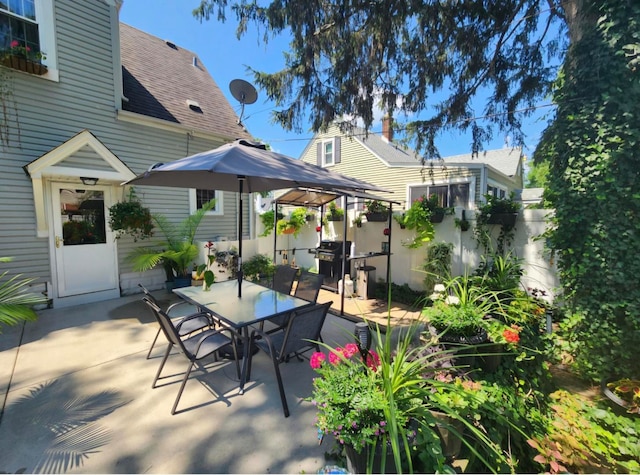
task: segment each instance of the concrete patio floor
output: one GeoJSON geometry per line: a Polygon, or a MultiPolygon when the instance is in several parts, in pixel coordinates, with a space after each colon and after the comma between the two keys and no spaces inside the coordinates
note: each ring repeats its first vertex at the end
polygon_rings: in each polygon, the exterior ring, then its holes
{"type": "MultiPolygon", "coordinates": [[[[275,375],[270,359],[262,351],[255,356],[251,382],[247,383],[244,395],[238,395],[234,364],[227,360],[207,362],[208,372],[193,371],[174,417],[169,412],[187,363],[176,355],[170,358],[157,388],[150,388],[164,347],[164,341],[155,349],[154,358],[145,357],[158,326],[139,294],[89,305],[40,311],[38,321],[3,329],[0,338],[0,401],[4,402],[0,423],[0,473],[315,473],[326,464],[324,453],[333,447],[329,440],[319,446],[314,426],[315,409],[305,399],[311,395],[314,372],[307,362],[292,361],[281,368],[291,414],[288,419],[283,416],[275,375]]],[[[323,330],[323,340],[330,344],[345,344],[354,322],[329,314],[323,330]]],[[[165,305],[175,298],[162,290],[156,293],[165,305]]],[[[318,300],[325,301],[332,298],[339,304],[339,296],[329,293],[318,300]]]]}

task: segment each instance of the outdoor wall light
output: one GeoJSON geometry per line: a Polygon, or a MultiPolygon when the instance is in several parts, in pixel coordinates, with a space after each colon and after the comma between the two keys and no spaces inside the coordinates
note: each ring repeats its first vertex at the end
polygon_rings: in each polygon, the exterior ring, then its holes
{"type": "Polygon", "coordinates": [[[89,186],[93,186],[97,184],[99,180],[98,178],[90,177],[80,177],[81,180],[84,185],[89,186]]]}

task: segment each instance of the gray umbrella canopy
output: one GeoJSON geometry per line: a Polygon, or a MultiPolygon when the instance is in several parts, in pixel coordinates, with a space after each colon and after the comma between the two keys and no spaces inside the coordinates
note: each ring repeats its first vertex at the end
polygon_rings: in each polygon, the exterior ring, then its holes
{"type": "Polygon", "coordinates": [[[197,154],[168,163],[155,165],[146,172],[127,182],[130,185],[166,186],[205,189],[214,189],[224,191],[238,191],[238,179],[243,178],[243,192],[249,193],[289,188],[304,187],[328,189],[387,191],[369,183],[341,175],[325,168],[297,160],[282,154],[266,150],[264,145],[251,143],[245,140],[238,140],[232,143],[223,145],[215,149],[197,154]]]}
{"type": "MultiPolygon", "coordinates": [[[[144,173],[123,184],[132,185],[163,186],[228,191],[234,191],[240,193],[240,203],[238,219],[239,257],[238,281],[242,281],[242,193],[268,191],[289,188],[306,187],[327,190],[378,191],[385,192],[386,190],[363,181],[344,176],[327,169],[267,150],[263,144],[255,144],[245,140],[237,140],[232,143],[223,145],[215,149],[197,154],[166,164],[156,164],[144,173]]],[[[239,295],[241,297],[241,285],[238,285],[239,295]]]]}

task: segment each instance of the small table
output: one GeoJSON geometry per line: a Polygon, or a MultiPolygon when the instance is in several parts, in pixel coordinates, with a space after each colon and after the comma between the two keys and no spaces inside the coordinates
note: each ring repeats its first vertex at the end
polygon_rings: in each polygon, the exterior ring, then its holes
{"type": "Polygon", "coordinates": [[[241,335],[243,339],[243,363],[239,389],[239,393],[243,395],[251,344],[249,333],[250,326],[283,314],[312,305],[313,303],[290,295],[282,293],[248,281],[242,281],[242,297],[238,297],[238,281],[235,279],[213,284],[210,289],[205,291],[202,286],[193,286],[173,289],[174,293],[185,300],[211,313],[223,323],[241,335]]]}

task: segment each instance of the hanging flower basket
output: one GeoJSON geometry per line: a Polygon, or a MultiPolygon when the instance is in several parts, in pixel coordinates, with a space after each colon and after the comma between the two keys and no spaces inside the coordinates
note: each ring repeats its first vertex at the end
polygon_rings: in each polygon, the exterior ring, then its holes
{"type": "Polygon", "coordinates": [[[2,58],[2,65],[6,66],[6,67],[36,75],[42,75],[46,74],[48,70],[46,66],[36,61],[14,55],[9,55],[2,58]]]}
{"type": "Polygon", "coordinates": [[[445,210],[443,209],[439,209],[434,211],[433,211],[430,218],[431,223],[440,223],[443,221],[445,214],[445,210]]]}
{"type": "Polygon", "coordinates": [[[386,222],[388,219],[389,213],[388,211],[386,212],[375,212],[365,213],[368,222],[386,222]]]}

